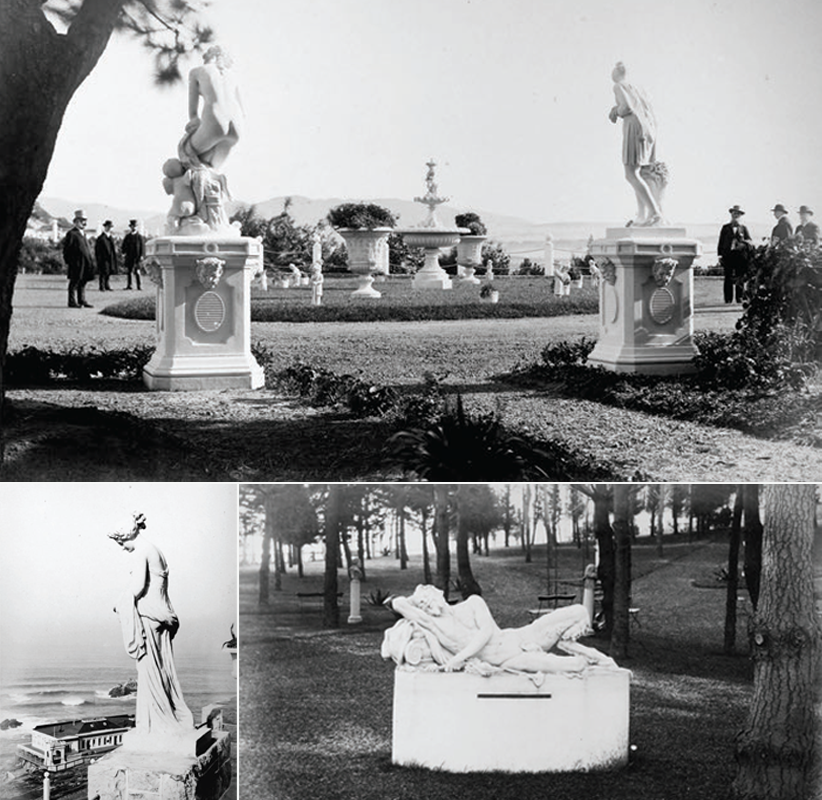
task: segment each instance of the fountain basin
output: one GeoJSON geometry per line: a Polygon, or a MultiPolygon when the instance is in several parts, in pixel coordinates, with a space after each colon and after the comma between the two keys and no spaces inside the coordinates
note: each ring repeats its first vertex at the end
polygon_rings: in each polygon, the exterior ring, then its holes
{"type": "Polygon", "coordinates": [[[450,247],[458,243],[460,236],[458,229],[451,230],[436,228],[417,228],[397,231],[402,235],[404,242],[409,246],[425,248],[425,262],[423,268],[413,277],[412,286],[416,289],[452,289],[452,281],[445,271],[439,266],[439,249],[445,247],[450,247]]]}

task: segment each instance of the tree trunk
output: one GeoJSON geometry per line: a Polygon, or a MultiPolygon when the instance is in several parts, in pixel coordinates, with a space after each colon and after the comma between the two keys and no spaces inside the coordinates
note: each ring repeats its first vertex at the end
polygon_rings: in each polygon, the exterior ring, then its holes
{"type": "Polygon", "coordinates": [[[447,485],[441,484],[434,484],[434,493],[437,560],[437,564],[435,585],[443,591],[446,599],[448,600],[450,584],[450,562],[447,485]]]}
{"type": "Polygon", "coordinates": [[[261,560],[259,574],[259,590],[258,601],[259,605],[268,605],[269,601],[269,590],[271,546],[273,535],[273,512],[270,506],[270,502],[267,497],[264,502],[265,512],[265,516],[261,560]]]}
{"type": "Polygon", "coordinates": [[[598,576],[603,592],[602,607],[605,634],[610,637],[613,625],[614,603],[614,586],[615,564],[614,538],[609,518],[609,501],[606,487],[601,485],[593,497],[594,506],[593,525],[599,551],[599,559],[598,576]]]}
{"type": "Polygon", "coordinates": [[[365,565],[365,558],[364,545],[365,533],[364,528],[365,522],[363,513],[361,512],[357,518],[357,558],[362,575],[361,580],[363,583],[367,581],[367,575],[365,565]]]}
{"type": "Polygon", "coordinates": [[[759,508],[759,486],[755,484],[746,484],[743,495],[744,531],[744,567],[746,584],[754,610],[757,609],[760,587],[760,578],[762,565],[763,527],[760,519],[759,508]]]}
{"type": "Polygon", "coordinates": [[[728,566],[728,575],[726,597],[726,607],[724,637],[724,652],[729,655],[733,654],[735,650],[737,615],[738,571],[739,551],[741,536],[741,522],[743,506],[743,497],[744,487],[740,484],[737,488],[734,506],[730,536],[728,566]]]}
{"type": "Polygon", "coordinates": [[[285,571],[285,567],[282,540],[275,534],[273,541],[274,546],[275,576],[274,587],[275,591],[282,591],[282,575],[285,571]]]}
{"type": "Polygon", "coordinates": [[[628,657],[629,629],[629,611],[631,588],[630,557],[631,545],[631,535],[630,488],[628,484],[614,484],[614,517],[613,532],[615,544],[613,622],[611,633],[610,654],[614,659],[623,659],[628,657]]]}
{"type": "Polygon", "coordinates": [[[463,516],[460,512],[460,489],[455,493],[457,537],[456,546],[456,552],[458,572],[463,599],[467,599],[470,595],[481,595],[482,591],[472,572],[469,551],[469,533],[463,516]]]}
{"type": "Polygon", "coordinates": [[[41,3],[30,0],[4,0],[0,5],[0,73],[3,77],[0,95],[0,153],[4,154],[0,162],[0,463],[3,455],[2,418],[5,395],[4,367],[12,313],[12,300],[21,245],[27,221],[45,180],[64,113],[75,91],[92,70],[105,49],[123,5],[123,0],[86,0],[65,35],[58,35],[40,9],[41,3]]]}
{"type": "Polygon", "coordinates": [[[339,627],[340,615],[337,595],[338,589],[338,577],[337,572],[338,558],[337,554],[340,535],[340,498],[341,487],[336,484],[331,484],[327,501],[324,532],[326,545],[325,556],[323,619],[323,626],[328,627],[339,627]]]}
{"type": "Polygon", "coordinates": [[[754,664],[754,693],[746,726],[737,739],[736,757],[738,766],[732,796],[738,800],[809,800],[812,796],[811,781],[816,765],[817,720],[815,712],[819,658],[820,631],[813,603],[813,572],[812,557],[815,486],[806,484],[774,484],[763,487],[764,525],[760,604],[749,630],[754,664]]]}
{"type": "Polygon", "coordinates": [[[422,549],[423,561],[424,583],[427,585],[432,583],[432,576],[428,546],[427,521],[428,509],[424,508],[421,511],[421,529],[422,549]]]}
{"type": "Polygon", "coordinates": [[[525,562],[530,564],[532,560],[531,549],[531,513],[532,491],[531,485],[526,483],[523,487],[522,494],[523,499],[522,512],[523,544],[525,552],[525,562]]]}
{"type": "Polygon", "coordinates": [[[505,484],[505,496],[504,494],[505,509],[503,524],[504,532],[504,547],[509,548],[509,543],[511,527],[511,505],[510,500],[511,488],[510,484],[505,484]]]}
{"type": "Polygon", "coordinates": [[[399,519],[399,539],[400,569],[402,570],[406,570],[408,565],[408,553],[407,549],[405,525],[406,521],[406,510],[404,505],[398,509],[399,519]]]}
{"type": "Polygon", "coordinates": [[[298,577],[303,579],[304,575],[304,564],[302,554],[303,546],[298,543],[295,547],[295,558],[296,564],[298,571],[298,577]]]}

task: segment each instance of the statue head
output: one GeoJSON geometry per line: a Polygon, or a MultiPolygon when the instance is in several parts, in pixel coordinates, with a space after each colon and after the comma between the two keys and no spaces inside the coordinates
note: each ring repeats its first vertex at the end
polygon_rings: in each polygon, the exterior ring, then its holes
{"type": "Polygon", "coordinates": [[[162,171],[165,176],[171,178],[175,178],[182,177],[185,173],[185,169],[179,158],[170,158],[163,164],[162,171]]]}
{"type": "Polygon", "coordinates": [[[233,66],[233,60],[229,54],[218,45],[213,45],[206,50],[204,57],[204,64],[214,63],[221,72],[233,66]]]}
{"type": "Polygon", "coordinates": [[[615,66],[612,72],[612,80],[617,83],[623,81],[626,76],[626,68],[623,62],[619,61],[615,66]]]}
{"type": "Polygon", "coordinates": [[[447,605],[443,592],[435,586],[426,584],[421,584],[416,587],[414,593],[407,599],[414,605],[424,611],[434,616],[439,616],[447,605]]]}
{"type": "Polygon", "coordinates": [[[133,515],[132,528],[125,530],[119,530],[108,534],[108,537],[112,539],[120,545],[124,549],[130,551],[134,551],[134,541],[141,531],[145,529],[146,525],[145,515],[136,511],[133,515]]]}

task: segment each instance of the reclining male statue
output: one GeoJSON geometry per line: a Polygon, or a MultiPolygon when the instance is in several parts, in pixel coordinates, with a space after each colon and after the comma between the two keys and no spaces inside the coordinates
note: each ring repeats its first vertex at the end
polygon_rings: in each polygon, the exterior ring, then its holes
{"type": "Polygon", "coordinates": [[[431,585],[419,585],[410,597],[391,597],[385,603],[404,618],[386,632],[382,647],[382,657],[394,659],[396,664],[435,668],[448,672],[464,669],[466,665],[485,675],[500,670],[531,673],[578,673],[590,665],[616,667],[615,662],[595,649],[581,645],[575,640],[591,631],[588,613],[582,605],[572,605],[549,612],[524,627],[501,629],[494,620],[483,598],[476,594],[453,606],[448,604],[441,590],[431,585]],[[563,656],[550,652],[554,647],[568,654],[563,656]]]}

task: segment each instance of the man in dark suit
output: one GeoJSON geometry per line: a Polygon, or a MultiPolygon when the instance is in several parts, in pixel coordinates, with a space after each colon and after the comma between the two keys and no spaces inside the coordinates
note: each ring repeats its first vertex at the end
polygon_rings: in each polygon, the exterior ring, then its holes
{"type": "Polygon", "coordinates": [[[812,247],[819,246],[820,230],[818,225],[812,221],[811,217],[814,212],[807,205],[802,205],[799,210],[800,222],[795,231],[795,237],[801,244],[812,247]]]}
{"type": "Polygon", "coordinates": [[[723,226],[721,230],[717,249],[721,264],[724,270],[724,299],[726,304],[732,303],[735,297],[737,303],[742,302],[743,286],[748,251],[753,242],[746,226],[741,223],[741,218],[745,213],[737,204],[728,210],[731,215],[731,220],[723,226]]]}
{"type": "Polygon", "coordinates": [[[788,213],[785,207],[780,202],[771,210],[778,222],[772,230],[771,240],[771,244],[774,245],[790,240],[793,235],[793,228],[788,218],[788,213]]]}
{"type": "Polygon", "coordinates": [[[107,219],[103,224],[103,230],[98,236],[95,243],[95,256],[98,273],[99,291],[111,291],[110,276],[117,273],[117,250],[113,239],[111,235],[112,221],[107,219]]]}
{"type": "Polygon", "coordinates": [[[137,219],[132,219],[129,223],[129,229],[124,238],[122,244],[122,251],[124,255],[127,278],[127,284],[126,289],[132,289],[132,272],[134,275],[137,290],[141,290],[140,270],[140,264],[144,255],[144,239],[137,230],[137,219]]]}
{"type": "Polygon", "coordinates": [[[78,307],[91,308],[85,297],[85,284],[94,278],[94,261],[90,247],[84,232],[87,223],[87,219],[84,211],[80,209],[75,212],[74,225],[65,236],[63,243],[63,257],[66,264],[69,282],[68,295],[68,307],[78,307]]]}

